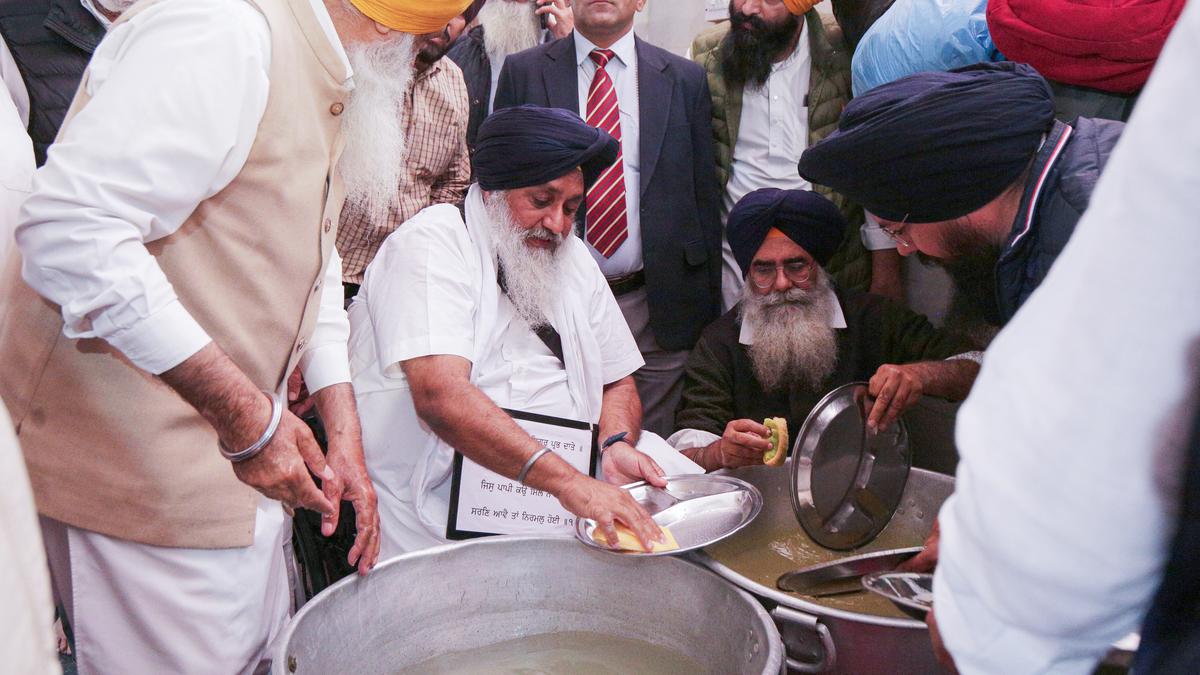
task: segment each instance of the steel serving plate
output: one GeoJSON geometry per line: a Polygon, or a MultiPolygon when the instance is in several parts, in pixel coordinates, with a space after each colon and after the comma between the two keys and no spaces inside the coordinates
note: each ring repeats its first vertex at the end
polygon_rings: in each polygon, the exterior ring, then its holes
{"type": "Polygon", "coordinates": [[[680,548],[654,553],[613,549],[593,538],[597,525],[592,519],[577,519],[575,532],[577,539],[592,548],[628,556],[651,556],[674,555],[708,546],[734,534],[750,524],[762,510],[763,499],[760,491],[750,483],[732,476],[715,474],[690,474],[664,477],[667,482],[666,490],[641,482],[623,486],[648,512],[658,525],[669,528],[680,548]]]}
{"type": "Polygon", "coordinates": [[[917,620],[924,621],[933,604],[933,574],[889,571],[871,573],[864,576],[861,581],[863,588],[886,598],[893,602],[897,607],[917,620]]]}
{"type": "Polygon", "coordinates": [[[872,403],[866,382],[841,386],[827,394],[811,411],[795,441],[792,454],[792,504],[797,519],[813,541],[832,550],[845,551],[859,548],[869,543],[885,529],[896,510],[907,483],[912,458],[906,423],[901,419],[888,428],[873,432],[867,431],[866,422],[872,403]]]}

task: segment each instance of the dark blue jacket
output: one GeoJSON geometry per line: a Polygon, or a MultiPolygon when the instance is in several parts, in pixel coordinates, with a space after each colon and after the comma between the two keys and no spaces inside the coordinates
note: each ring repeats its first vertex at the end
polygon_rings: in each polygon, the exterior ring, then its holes
{"type": "MultiPolygon", "coordinates": [[[[715,171],[710,94],[704,70],[694,63],[637,39],[638,77],[641,104],[639,114],[640,186],[625,186],[641,191],[640,219],[650,325],[658,344],[666,350],[691,350],[704,327],[719,316],[722,231],[719,212],[720,191],[715,171]]],[[[566,109],[579,114],[577,67],[574,34],[508,57],[499,77],[494,109],[526,104],[566,109]]],[[[582,237],[583,215],[582,208],[577,229],[582,237]]]]}
{"type": "Polygon", "coordinates": [[[1056,122],[1035,159],[1014,224],[996,266],[997,296],[1001,325],[1006,324],[1041,283],[1070,238],[1076,225],[1089,203],[1092,192],[1106,163],[1124,128],[1122,122],[1085,118],[1078,118],[1072,129],[1061,122],[1056,122]],[[1049,162],[1068,130],[1070,134],[1056,161],[1049,162]]]}
{"type": "Polygon", "coordinates": [[[30,101],[29,131],[38,167],[44,163],[48,146],[54,141],[92,54],[105,33],[103,26],[76,0],[0,0],[0,35],[9,48],[27,89],[30,101]]]}

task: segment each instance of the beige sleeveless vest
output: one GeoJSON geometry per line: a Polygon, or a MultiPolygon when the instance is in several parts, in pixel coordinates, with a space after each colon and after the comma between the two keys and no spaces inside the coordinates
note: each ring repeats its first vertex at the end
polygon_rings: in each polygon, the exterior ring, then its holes
{"type": "MultiPolygon", "coordinates": [[[[70,340],[63,336],[60,309],[22,283],[15,257],[6,273],[0,333],[0,392],[16,423],[40,513],[73,526],[140,543],[186,548],[225,548],[251,545],[258,494],[237,480],[229,463],[218,454],[216,433],[195,410],[158,379],[136,367],[101,339],[70,340]]],[[[176,234],[147,244],[184,305],[221,348],[260,388],[279,390],[311,335],[320,303],[322,271],[333,247],[343,194],[334,170],[341,149],[340,116],[348,96],[347,73],[307,0],[253,0],[269,24],[271,35],[270,91],[265,113],[245,166],[229,186],[198,206],[176,234]]],[[[87,104],[87,72],[64,126],[87,104]]],[[[152,3],[141,2],[123,20],[152,3]]]]}

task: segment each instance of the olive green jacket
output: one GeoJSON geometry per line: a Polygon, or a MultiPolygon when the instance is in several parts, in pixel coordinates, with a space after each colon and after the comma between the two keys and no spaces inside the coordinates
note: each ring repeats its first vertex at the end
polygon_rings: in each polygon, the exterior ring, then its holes
{"type": "MultiPolygon", "coordinates": [[[[809,115],[809,145],[818,142],[835,130],[842,110],[851,98],[850,64],[852,54],[843,42],[841,30],[832,19],[825,25],[816,9],[805,14],[806,29],[809,33],[812,68],[807,99],[809,115]]],[[[723,191],[728,181],[732,163],[733,147],[738,136],[742,105],[743,86],[729,87],[720,71],[720,44],[731,26],[727,20],[702,33],[694,40],[691,51],[693,59],[706,70],[712,100],[714,141],[718,176],[723,191]]],[[[871,275],[870,255],[861,242],[859,231],[863,218],[861,207],[848,201],[845,197],[823,186],[814,186],[814,190],[828,197],[838,206],[847,222],[845,241],[826,267],[842,288],[865,290],[869,287],[871,275]]]]}

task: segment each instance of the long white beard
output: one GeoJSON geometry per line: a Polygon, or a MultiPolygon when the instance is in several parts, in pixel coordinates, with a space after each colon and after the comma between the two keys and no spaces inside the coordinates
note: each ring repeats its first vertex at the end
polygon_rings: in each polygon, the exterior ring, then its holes
{"type": "Polygon", "coordinates": [[[504,0],[492,0],[484,4],[478,15],[478,19],[484,30],[484,45],[489,57],[494,62],[500,62],[510,55],[536,46],[541,42],[542,34],[540,22],[535,13],[536,3],[530,2],[511,2],[504,0]]]}
{"type": "Polygon", "coordinates": [[[808,291],[797,288],[761,296],[754,293],[749,283],[745,286],[740,310],[742,321],[750,326],[754,333],[754,342],[748,349],[754,374],[765,392],[777,391],[797,380],[813,389],[820,387],[833,371],[837,362],[837,345],[835,329],[827,324],[834,296],[829,291],[828,279],[819,269],[811,287],[808,291]]]}
{"type": "Polygon", "coordinates": [[[485,207],[492,229],[492,234],[498,258],[504,271],[507,295],[521,317],[534,328],[547,324],[547,309],[553,295],[561,286],[563,237],[542,227],[523,229],[516,223],[503,191],[490,192],[485,201],[485,207]],[[529,247],[525,242],[529,238],[547,239],[556,243],[555,248],[547,250],[529,247]]]}
{"type": "Polygon", "coordinates": [[[414,70],[415,37],[407,34],[399,34],[393,39],[350,47],[348,54],[354,73],[355,86],[345,110],[342,129],[346,143],[338,167],[347,189],[347,205],[367,214],[371,222],[384,223],[396,202],[405,158],[407,118],[404,102],[414,70]]]}

